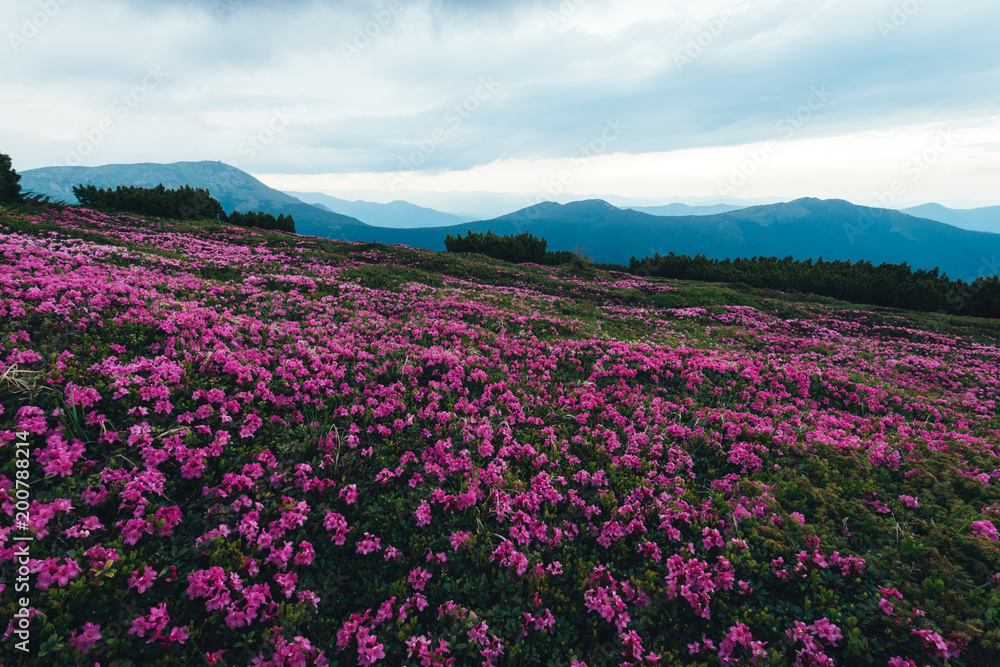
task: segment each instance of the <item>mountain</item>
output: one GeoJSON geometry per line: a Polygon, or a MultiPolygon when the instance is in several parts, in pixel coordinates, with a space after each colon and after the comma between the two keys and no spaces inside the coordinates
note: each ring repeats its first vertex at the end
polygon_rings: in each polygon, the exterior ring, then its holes
{"type": "Polygon", "coordinates": [[[208,189],[213,197],[220,201],[226,212],[260,210],[274,214],[293,215],[298,233],[333,238],[349,236],[363,238],[368,226],[355,218],[323,210],[265,185],[247,173],[220,162],[203,161],[168,164],[147,163],[108,165],[97,167],[50,167],[21,171],[21,186],[23,190],[49,195],[52,199],[69,203],[78,203],[72,192],[73,185],[90,184],[100,187],[132,186],[153,187],[160,183],[169,189],[185,185],[208,189]]]}
{"type": "Polygon", "coordinates": [[[911,215],[941,222],[957,227],[968,230],[1000,233],[1000,206],[995,206],[971,209],[953,209],[934,203],[923,205],[900,210],[901,212],[911,215]]]}
{"type": "MultiPolygon", "coordinates": [[[[443,251],[445,236],[473,231],[512,234],[528,231],[547,240],[549,250],[572,250],[580,244],[595,261],[627,264],[632,256],[640,258],[660,253],[703,254],[711,258],[768,256],[901,263],[924,269],[939,268],[951,277],[968,280],[997,273],[1000,254],[1000,234],[971,231],[923,217],[915,217],[899,211],[858,206],[842,200],[799,199],[792,202],[757,206],[711,215],[662,216],[616,207],[600,199],[565,203],[543,202],[497,218],[440,227],[394,228],[368,225],[355,218],[325,210],[268,187],[245,172],[219,162],[183,162],[172,164],[137,164],[96,167],[53,167],[23,171],[21,188],[73,203],[72,186],[81,183],[107,187],[126,185],[177,187],[186,184],[207,189],[229,210],[259,210],[294,216],[299,233],[353,241],[374,241],[443,251]]],[[[401,202],[396,208],[419,212],[428,210],[401,202]]]]}
{"type": "Polygon", "coordinates": [[[689,216],[696,216],[711,215],[729,212],[742,209],[747,207],[724,204],[719,204],[708,206],[692,206],[680,203],[673,203],[668,205],[658,206],[633,206],[621,207],[653,215],[670,217],[689,216]]]}
{"type": "Polygon", "coordinates": [[[476,220],[477,218],[446,213],[430,208],[423,207],[404,201],[397,200],[386,204],[369,202],[360,200],[352,201],[341,199],[322,193],[310,192],[287,192],[287,194],[307,203],[320,206],[326,210],[353,217],[370,225],[379,227],[400,228],[439,227],[460,224],[476,220]]]}
{"type": "Polygon", "coordinates": [[[499,218],[446,228],[411,230],[377,230],[374,239],[386,243],[399,243],[436,250],[444,249],[444,236],[474,231],[513,234],[528,231],[547,240],[549,250],[573,250],[579,243],[595,261],[627,264],[631,255],[640,258],[658,253],[703,254],[711,258],[769,256],[839,260],[903,263],[928,270],[938,267],[952,278],[970,280],[981,274],[995,274],[1000,253],[1000,235],[969,231],[931,220],[913,217],[897,211],[857,206],[846,201],[806,198],[787,203],[759,206],[708,216],[663,217],[615,207],[599,199],[562,204],[545,202],[499,218]]]}

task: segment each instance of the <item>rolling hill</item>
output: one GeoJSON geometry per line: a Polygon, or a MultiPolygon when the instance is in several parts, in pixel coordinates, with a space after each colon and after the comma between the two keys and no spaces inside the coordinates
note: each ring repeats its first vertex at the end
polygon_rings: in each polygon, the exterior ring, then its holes
{"type": "Polygon", "coordinates": [[[916,268],[932,269],[938,267],[952,278],[968,279],[997,273],[997,259],[1000,255],[1000,235],[963,230],[952,226],[890,210],[861,207],[842,200],[823,200],[807,198],[787,203],[753,207],[710,216],[663,217],[615,207],[599,199],[561,205],[547,202],[495,219],[446,228],[411,230],[378,230],[374,238],[380,242],[404,244],[436,250],[444,249],[444,235],[471,231],[509,234],[527,231],[548,240],[549,250],[571,250],[580,244],[595,261],[627,264],[631,255],[639,258],[657,253],[704,254],[711,258],[767,256],[859,261],[907,263],[916,268]]]}
{"type": "Polygon", "coordinates": [[[681,203],[673,203],[668,205],[656,206],[631,206],[621,207],[653,215],[670,217],[685,216],[711,215],[729,212],[746,208],[745,206],[738,206],[727,204],[718,204],[707,206],[693,206],[681,203]]]}
{"type": "MultiPolygon", "coordinates": [[[[563,203],[545,202],[493,219],[433,227],[395,228],[368,225],[358,219],[324,209],[268,187],[247,173],[219,162],[183,162],[172,164],[109,165],[101,167],[52,167],[22,172],[22,188],[72,202],[72,185],[86,182],[103,187],[129,185],[174,187],[185,184],[209,189],[227,210],[261,210],[294,216],[299,233],[353,241],[373,241],[443,251],[445,237],[470,231],[514,234],[526,231],[547,239],[549,250],[572,250],[579,245],[597,262],[627,264],[630,258],[673,253],[723,258],[766,256],[901,263],[925,269],[938,267],[952,278],[967,280],[998,273],[1000,234],[972,231],[898,211],[857,206],[846,201],[806,198],[784,203],[756,206],[709,215],[664,216],[614,206],[600,199],[563,203]]],[[[412,223],[431,220],[430,210],[403,202],[387,205],[348,201],[359,215],[365,204],[395,225],[403,225],[407,214],[415,216],[412,223]]],[[[337,200],[321,203],[332,210],[337,200]]]]}
{"type": "Polygon", "coordinates": [[[967,230],[1000,233],[1000,206],[996,206],[968,209],[953,209],[934,203],[900,210],[904,213],[941,222],[967,230]]]}
{"type": "Polygon", "coordinates": [[[220,162],[203,161],[166,164],[151,163],[108,165],[97,167],[48,167],[21,172],[21,186],[23,190],[50,196],[53,200],[76,204],[72,189],[77,184],[90,184],[100,187],[114,187],[120,185],[153,187],[160,183],[169,188],[174,188],[184,185],[208,189],[214,197],[220,201],[227,212],[261,210],[275,215],[282,214],[294,216],[298,233],[333,238],[349,236],[363,237],[368,226],[355,218],[323,210],[267,186],[245,172],[220,162]]]}
{"type": "Polygon", "coordinates": [[[398,200],[383,204],[360,200],[350,201],[334,197],[323,193],[311,192],[287,192],[287,194],[307,203],[320,206],[326,210],[355,218],[373,226],[392,228],[413,228],[451,226],[477,220],[472,217],[456,215],[398,200]]]}

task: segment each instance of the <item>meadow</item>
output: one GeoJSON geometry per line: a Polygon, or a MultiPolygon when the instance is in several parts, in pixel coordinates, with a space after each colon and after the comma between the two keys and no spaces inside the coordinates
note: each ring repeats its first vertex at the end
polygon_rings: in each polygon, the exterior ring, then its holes
{"type": "Polygon", "coordinates": [[[1000,665],[1000,417],[1000,323],[994,320],[893,310],[747,287],[639,277],[581,266],[515,265],[478,256],[306,237],[208,222],[168,220],[27,205],[0,209],[0,618],[2,665],[565,665],[1000,665]]]}

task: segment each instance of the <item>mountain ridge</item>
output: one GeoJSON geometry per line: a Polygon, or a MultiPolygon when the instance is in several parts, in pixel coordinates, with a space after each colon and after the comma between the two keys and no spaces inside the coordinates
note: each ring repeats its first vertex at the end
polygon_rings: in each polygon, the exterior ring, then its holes
{"type": "Polygon", "coordinates": [[[68,201],[74,183],[89,183],[103,187],[119,185],[188,185],[209,189],[227,210],[257,210],[294,216],[298,233],[347,240],[407,245],[432,250],[445,250],[445,237],[471,231],[504,235],[528,231],[547,240],[549,250],[573,250],[579,245],[597,262],[627,264],[631,257],[640,258],[669,253],[706,256],[715,259],[766,256],[896,263],[929,270],[937,268],[951,277],[970,281],[981,275],[996,275],[1000,248],[1000,234],[966,230],[953,225],[892,210],[859,206],[845,200],[806,197],[783,203],[759,205],[706,215],[663,216],[615,206],[599,198],[562,203],[546,201],[494,218],[435,227],[397,228],[373,226],[352,217],[328,211],[269,187],[248,174],[221,162],[206,162],[150,163],[96,167],[51,167],[22,172],[22,188],[68,201]]]}
{"type": "Polygon", "coordinates": [[[47,167],[20,172],[22,189],[50,196],[53,200],[76,203],[71,187],[78,184],[93,185],[106,188],[121,185],[153,187],[161,183],[170,189],[185,185],[207,189],[223,206],[226,212],[262,210],[268,213],[290,215],[295,219],[297,231],[301,234],[324,236],[335,234],[362,234],[370,226],[352,217],[325,211],[267,186],[246,172],[221,162],[201,161],[197,162],[115,164],[96,167],[47,167]]]}

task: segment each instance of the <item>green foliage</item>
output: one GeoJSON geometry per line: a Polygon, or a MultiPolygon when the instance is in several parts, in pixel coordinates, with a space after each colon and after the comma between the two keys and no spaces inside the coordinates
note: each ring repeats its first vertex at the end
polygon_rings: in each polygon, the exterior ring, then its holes
{"type": "Polygon", "coordinates": [[[1000,317],[1000,280],[997,276],[981,277],[969,284],[961,280],[952,280],[937,270],[914,270],[907,264],[884,263],[877,266],[868,261],[795,260],[790,256],[780,260],[775,257],[760,257],[729,259],[709,259],[703,255],[692,256],[671,254],[664,256],[659,254],[639,260],[632,256],[627,270],[634,275],[730,283],[742,283],[752,287],[816,294],[852,302],[927,312],[954,313],[978,317],[1000,317]]]}
{"type": "Polygon", "coordinates": [[[524,263],[528,262],[546,265],[558,265],[576,261],[583,262],[582,254],[566,251],[547,251],[547,241],[536,237],[529,232],[513,235],[498,236],[489,230],[485,235],[468,230],[465,238],[460,234],[456,237],[447,234],[444,245],[449,252],[464,253],[478,253],[513,263],[524,263]]]}
{"type": "Polygon", "coordinates": [[[417,283],[437,287],[443,287],[444,283],[439,276],[420,270],[399,266],[383,266],[376,265],[353,268],[343,273],[340,278],[345,282],[356,282],[368,288],[399,292],[406,283],[417,283]]]}
{"type": "Polygon", "coordinates": [[[147,188],[135,186],[118,186],[114,190],[85,185],[74,186],[73,192],[82,205],[96,209],[125,212],[184,220],[197,219],[218,220],[242,227],[253,227],[262,229],[295,233],[295,224],[292,217],[281,214],[276,218],[271,214],[260,211],[243,213],[235,211],[227,215],[220,202],[213,198],[207,189],[197,189],[186,185],[174,190],[165,188],[162,183],[153,188],[147,188]]]}
{"type": "Polygon", "coordinates": [[[162,183],[153,188],[148,188],[133,186],[119,186],[114,189],[98,188],[92,185],[82,185],[74,186],[73,193],[82,205],[91,208],[186,220],[195,218],[226,219],[226,214],[221,204],[211,196],[208,190],[183,186],[174,190],[165,188],[162,183]]]}
{"type": "Polygon", "coordinates": [[[6,154],[0,153],[0,203],[17,203],[22,200],[20,192],[20,176],[12,167],[12,162],[10,157],[6,154]]]}
{"type": "Polygon", "coordinates": [[[242,213],[235,211],[234,212],[222,218],[231,224],[244,227],[254,227],[269,230],[282,231],[295,233],[295,225],[292,216],[286,216],[281,214],[276,218],[272,215],[261,211],[242,213]]]}

